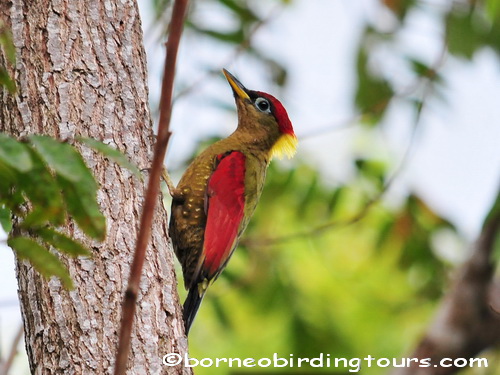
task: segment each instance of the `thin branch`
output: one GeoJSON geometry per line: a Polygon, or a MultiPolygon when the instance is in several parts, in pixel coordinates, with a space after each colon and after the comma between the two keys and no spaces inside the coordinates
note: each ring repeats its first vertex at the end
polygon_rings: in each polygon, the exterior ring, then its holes
{"type": "Polygon", "coordinates": [[[114,374],[119,375],[125,374],[130,346],[132,328],[142,270],[147,247],[150,239],[152,223],[160,189],[160,181],[166,150],[171,133],[169,127],[172,109],[173,83],[174,83],[176,59],[184,22],[188,0],[176,0],[173,7],[168,40],[166,44],[166,55],[160,105],[160,115],[157,139],[155,145],[153,161],[147,188],[136,246],[128,284],[123,303],[123,313],[114,374]]]}
{"type": "Polygon", "coordinates": [[[358,222],[364,218],[375,203],[379,201],[389,188],[396,175],[396,172],[388,181],[377,195],[364,204],[361,210],[357,214],[350,218],[345,220],[334,220],[326,222],[305,231],[301,231],[286,235],[277,237],[254,239],[256,238],[245,238],[240,241],[241,244],[250,247],[260,247],[271,246],[280,243],[284,243],[299,238],[320,235],[333,228],[337,228],[352,225],[358,222]]]}
{"type": "MultiPolygon", "coordinates": [[[[252,40],[257,32],[264,26],[270,22],[282,12],[284,8],[283,6],[278,6],[270,12],[268,16],[258,21],[250,31],[247,36],[238,46],[233,53],[227,60],[222,66],[228,66],[250,47],[252,40]]],[[[174,101],[175,101],[187,95],[197,88],[205,81],[209,78],[216,75],[220,74],[220,70],[210,70],[203,75],[199,78],[192,84],[182,90],[175,96],[174,101]]]]}
{"type": "Polygon", "coordinates": [[[23,324],[21,324],[13,341],[11,345],[9,353],[5,361],[0,368],[1,369],[0,374],[1,375],[8,375],[16,355],[17,355],[19,343],[21,340],[23,336],[24,328],[23,324]]]}
{"type": "MultiPolygon", "coordinates": [[[[313,228],[295,233],[277,237],[253,239],[249,238],[243,239],[240,243],[249,247],[262,246],[269,246],[304,237],[319,235],[333,228],[348,226],[356,223],[363,219],[374,205],[381,200],[396,179],[404,169],[412,153],[415,143],[416,133],[422,118],[422,113],[432,89],[432,83],[440,68],[444,63],[448,44],[444,43],[441,51],[433,67],[429,69],[429,73],[420,78],[417,83],[411,84],[412,90],[405,93],[406,96],[411,94],[417,88],[419,84],[424,83],[424,86],[420,102],[417,108],[415,118],[413,122],[412,131],[410,135],[410,139],[399,164],[392,176],[388,178],[382,189],[363,206],[357,214],[350,218],[345,220],[334,220],[323,223],[313,228]]],[[[334,129],[343,129],[351,125],[356,120],[363,116],[359,115],[349,122],[345,122],[342,127],[337,125],[334,129]]]]}
{"type": "Polygon", "coordinates": [[[357,114],[347,119],[330,123],[330,124],[314,127],[306,133],[297,135],[297,136],[301,143],[302,141],[317,137],[329,133],[333,131],[339,131],[351,128],[359,124],[364,115],[362,114],[357,114]]]}
{"type": "MultiPolygon", "coordinates": [[[[352,225],[358,222],[364,218],[375,204],[380,201],[392,185],[395,180],[404,168],[406,164],[413,147],[417,126],[415,125],[412,132],[409,143],[401,160],[398,167],[379,192],[367,202],[363,206],[358,213],[349,219],[341,220],[332,220],[318,225],[310,229],[282,236],[267,238],[254,239],[250,238],[243,239],[239,242],[246,246],[252,247],[261,246],[269,246],[290,241],[299,238],[320,235],[331,229],[352,225]]],[[[421,109],[419,110],[417,116],[417,124],[420,117],[421,109]]]]}

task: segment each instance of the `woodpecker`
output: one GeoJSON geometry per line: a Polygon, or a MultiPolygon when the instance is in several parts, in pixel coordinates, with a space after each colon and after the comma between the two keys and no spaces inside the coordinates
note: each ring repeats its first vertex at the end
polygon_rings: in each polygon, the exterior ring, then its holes
{"type": "Polygon", "coordinates": [[[208,287],[220,274],[227,264],[255,209],[263,188],[267,167],[273,157],[291,157],[296,153],[297,140],[291,122],[283,105],[273,96],[263,92],[248,90],[230,73],[224,68],[223,72],[232,89],[236,104],[238,116],[238,127],[230,136],[211,145],[194,159],[171,194],[173,198],[169,230],[175,253],[182,266],[185,287],[189,291],[183,307],[183,314],[185,329],[187,335],[208,287]]]}

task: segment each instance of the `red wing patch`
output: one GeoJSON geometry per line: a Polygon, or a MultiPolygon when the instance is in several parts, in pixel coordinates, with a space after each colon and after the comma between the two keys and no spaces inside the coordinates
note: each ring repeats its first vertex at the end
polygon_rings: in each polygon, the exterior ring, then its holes
{"type": "Polygon", "coordinates": [[[245,195],[245,155],[237,150],[227,154],[218,155],[219,163],[208,181],[207,192],[207,220],[204,238],[204,253],[205,259],[202,268],[207,272],[209,280],[219,272],[226,262],[237,242],[239,227],[244,215],[245,195]]]}

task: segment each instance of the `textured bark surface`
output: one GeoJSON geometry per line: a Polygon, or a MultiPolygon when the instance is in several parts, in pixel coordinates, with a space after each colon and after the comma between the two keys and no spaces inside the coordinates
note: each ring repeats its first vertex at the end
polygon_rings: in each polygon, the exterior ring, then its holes
{"type": "MultiPolygon", "coordinates": [[[[103,141],[124,152],[141,168],[148,168],[152,157],[153,131],[147,102],[146,65],[139,14],[135,0],[95,0],[83,1],[61,0],[15,0],[0,2],[0,18],[12,31],[16,52],[16,66],[8,69],[19,87],[16,96],[1,90],[0,130],[18,136],[33,134],[47,134],[71,142],[78,134],[103,141]]],[[[68,232],[88,245],[93,250],[94,258],[65,260],[77,287],[71,292],[64,291],[57,280],[45,281],[26,263],[18,263],[19,294],[25,326],[26,345],[32,374],[112,374],[121,315],[121,305],[128,278],[143,199],[144,183],[136,180],[130,173],[83,146],[81,152],[100,185],[98,200],[107,218],[107,238],[103,244],[86,240],[74,225],[68,225],[68,232]]],[[[185,353],[188,345],[183,333],[171,248],[167,239],[166,212],[159,207],[152,230],[152,241],[147,253],[133,334],[128,374],[191,373],[179,367],[169,368],[162,366],[162,356],[170,352],[185,353]]]]}

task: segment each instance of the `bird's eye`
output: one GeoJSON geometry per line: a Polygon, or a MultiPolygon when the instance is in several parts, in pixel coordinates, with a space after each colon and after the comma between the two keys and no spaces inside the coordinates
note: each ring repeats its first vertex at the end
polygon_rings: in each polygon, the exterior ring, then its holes
{"type": "Polygon", "coordinates": [[[266,113],[270,113],[271,112],[270,108],[270,104],[268,100],[264,98],[260,97],[255,100],[255,104],[258,109],[262,112],[266,113]]]}

